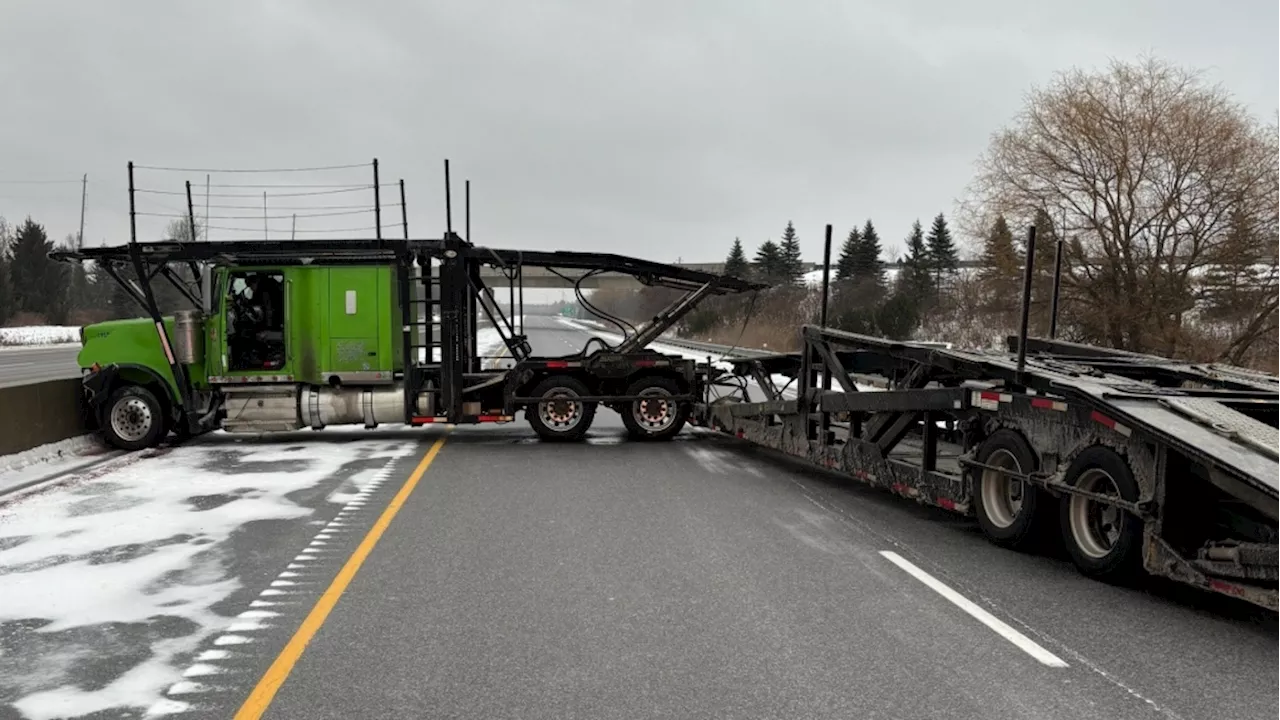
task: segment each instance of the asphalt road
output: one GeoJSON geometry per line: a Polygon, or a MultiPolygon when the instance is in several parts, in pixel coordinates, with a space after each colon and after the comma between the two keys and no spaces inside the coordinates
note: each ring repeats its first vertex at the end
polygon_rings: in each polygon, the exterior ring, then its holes
{"type": "Polygon", "coordinates": [[[27,384],[57,379],[78,377],[80,373],[76,358],[81,346],[77,344],[67,345],[21,347],[0,347],[0,386],[27,384]]]}
{"type": "MultiPolygon", "coordinates": [[[[1277,617],[1219,598],[1153,584],[1124,589],[1087,580],[1064,559],[1003,551],[987,543],[971,523],[783,461],[722,436],[689,430],[671,444],[626,443],[616,415],[601,410],[587,444],[564,446],[538,443],[525,423],[455,429],[296,661],[274,667],[289,673],[262,717],[705,718],[1274,718],[1277,714],[1277,617]],[[986,625],[928,583],[940,582],[990,616],[986,625]]],[[[412,453],[388,466],[387,482],[337,513],[300,495],[314,511],[310,517],[253,526],[234,536],[226,571],[245,585],[219,606],[228,623],[262,605],[272,617],[206,636],[159,710],[184,718],[230,718],[272,665],[442,429],[391,435],[415,446],[412,453]]],[[[579,350],[588,336],[551,320],[531,320],[527,328],[539,355],[579,350]]],[[[82,661],[64,651],[28,660],[28,644],[0,643],[0,668],[82,661]]],[[[245,444],[214,439],[219,464],[233,467],[245,444]]],[[[81,684],[89,690],[128,669],[117,664],[87,674],[81,684]]],[[[243,462],[247,487],[263,469],[243,462]]],[[[214,453],[197,443],[173,453],[214,453]]],[[[34,633],[36,619],[16,631],[34,633]]],[[[205,510],[213,523],[222,507],[205,510]]]]}

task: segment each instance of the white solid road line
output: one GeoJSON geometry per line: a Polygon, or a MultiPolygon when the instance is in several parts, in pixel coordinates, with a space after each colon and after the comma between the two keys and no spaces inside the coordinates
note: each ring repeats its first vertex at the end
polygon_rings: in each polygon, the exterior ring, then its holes
{"type": "Polygon", "coordinates": [[[880,551],[881,555],[972,616],[998,634],[1043,664],[1052,667],[1068,667],[1067,663],[1044,648],[913,564],[892,551],[880,551]]]}

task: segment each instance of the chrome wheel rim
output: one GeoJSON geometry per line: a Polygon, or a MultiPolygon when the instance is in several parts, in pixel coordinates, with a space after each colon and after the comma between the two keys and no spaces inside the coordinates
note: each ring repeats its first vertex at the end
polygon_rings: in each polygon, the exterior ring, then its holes
{"type": "Polygon", "coordinates": [[[136,442],[144,439],[153,426],[154,420],[150,407],[142,399],[135,397],[128,397],[118,402],[113,406],[110,417],[110,424],[113,432],[122,439],[129,442],[136,442]]]}
{"type": "Polygon", "coordinates": [[[581,421],[583,414],[583,403],[574,399],[580,396],[569,388],[556,388],[543,395],[538,407],[539,417],[543,424],[552,429],[559,432],[566,432],[575,428],[581,421]]]}
{"type": "Polygon", "coordinates": [[[645,399],[633,401],[632,406],[632,417],[640,427],[653,434],[659,433],[670,428],[677,421],[677,413],[675,405],[669,398],[671,394],[662,388],[652,387],[637,393],[645,399]]]}

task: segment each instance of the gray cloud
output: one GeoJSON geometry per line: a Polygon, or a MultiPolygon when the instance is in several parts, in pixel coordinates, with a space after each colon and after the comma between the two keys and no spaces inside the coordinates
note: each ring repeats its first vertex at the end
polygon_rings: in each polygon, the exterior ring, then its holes
{"type": "MultiPolygon", "coordinates": [[[[1069,65],[1094,65],[1147,51],[1206,68],[1266,119],[1277,112],[1277,5],[1263,0],[1207,6],[1189,1],[1076,2],[1068,14],[1061,6],[1005,0],[794,3],[713,0],[701,2],[317,2],[101,2],[8,0],[0,28],[0,81],[7,103],[0,120],[0,180],[91,177],[87,238],[121,243],[128,234],[125,162],[205,167],[307,166],[381,159],[385,179],[406,178],[413,235],[434,237],[444,228],[441,158],[453,158],[456,179],[473,179],[476,241],[517,247],[609,250],[664,260],[719,260],[735,235],[752,247],[794,219],[807,256],[818,258],[822,224],[835,223],[837,236],[871,216],[888,244],[899,243],[913,220],[951,211],[991,133],[1016,112],[1027,89],[1069,65]]],[[[58,238],[75,230],[79,212],[78,186],[0,184],[0,213],[14,222],[29,212],[58,238]]],[[[202,190],[204,175],[140,174],[139,184],[177,191],[188,178],[202,190]]],[[[142,209],[181,212],[178,196],[147,196],[142,209]]],[[[145,217],[139,228],[145,238],[158,237],[165,219],[145,217]]],[[[369,219],[332,218],[328,228],[371,223],[369,219]]],[[[337,182],[365,181],[364,171],[341,174],[337,182]]],[[[213,183],[253,181],[219,174],[213,183]]],[[[298,182],[334,182],[318,174],[298,182]]]]}

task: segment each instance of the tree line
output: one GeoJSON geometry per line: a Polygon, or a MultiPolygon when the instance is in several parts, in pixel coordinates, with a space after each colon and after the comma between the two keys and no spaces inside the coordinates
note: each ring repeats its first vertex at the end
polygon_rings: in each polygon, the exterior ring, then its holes
{"type": "MultiPolygon", "coordinates": [[[[849,230],[832,264],[828,324],[853,332],[905,339],[916,333],[930,310],[940,301],[958,276],[959,248],[944,213],[936,214],[927,233],[917,219],[905,238],[906,253],[895,259],[899,270],[890,278],[878,229],[871,219],[849,230]]],[[[788,346],[799,324],[819,321],[817,288],[805,282],[799,238],[793,223],[788,222],[778,243],[768,239],[759,245],[752,259],[748,259],[740,239],[734,239],[724,265],[723,274],[764,282],[771,287],[745,304],[741,298],[723,297],[709,299],[687,316],[679,329],[686,334],[737,343],[774,347],[788,346]]],[[[600,290],[592,294],[591,303],[608,313],[632,319],[649,317],[677,296],[672,290],[645,287],[639,290],[600,290]]]]}
{"type": "MultiPolygon", "coordinates": [[[[59,243],[49,238],[44,226],[29,217],[15,227],[0,216],[0,327],[18,325],[82,325],[105,320],[138,317],[144,312],[124,287],[112,279],[104,269],[91,262],[65,263],[52,260],[48,255],[56,250],[80,247],[76,235],[69,235],[59,243]]],[[[157,304],[164,313],[193,306],[181,292],[166,280],[157,279],[152,285],[157,304]]],[[[165,233],[165,239],[190,238],[190,224],[185,218],[171,222],[165,233]]],[[[136,275],[128,265],[115,268],[122,278],[136,283],[136,275]]],[[[179,270],[179,277],[190,283],[191,274],[184,268],[179,270]]],[[[197,219],[196,239],[203,237],[202,223],[197,219]]]]}
{"type": "MultiPolygon", "coordinates": [[[[917,223],[908,234],[899,272],[887,279],[878,234],[871,221],[849,232],[836,261],[828,322],[839,329],[896,338],[950,341],[963,347],[996,349],[1018,328],[1026,254],[1026,228],[1034,224],[1037,238],[1032,271],[1030,333],[1046,337],[1049,331],[1055,256],[1062,250],[1057,338],[1174,358],[1244,365],[1276,373],[1280,340],[1280,133],[1274,123],[1261,123],[1219,86],[1206,84],[1199,72],[1146,56],[1134,62],[1115,61],[1101,70],[1070,70],[1030,93],[1023,109],[991,141],[955,216],[961,233],[981,256],[975,273],[956,271],[954,238],[945,218],[938,216],[927,233],[917,223]]],[[[768,282],[773,287],[751,302],[717,297],[689,315],[681,329],[690,336],[724,344],[796,350],[799,324],[818,322],[819,293],[803,286],[795,231],[789,223],[781,243],[764,242],[750,261],[739,240],[732,245],[724,271],[768,282]]],[[[603,293],[596,303],[633,318],[647,317],[670,298],[648,287],[637,293],[603,293]]]]}

